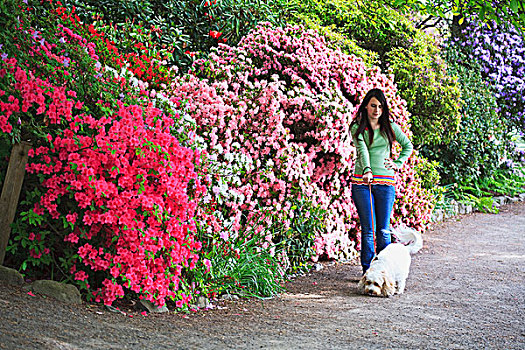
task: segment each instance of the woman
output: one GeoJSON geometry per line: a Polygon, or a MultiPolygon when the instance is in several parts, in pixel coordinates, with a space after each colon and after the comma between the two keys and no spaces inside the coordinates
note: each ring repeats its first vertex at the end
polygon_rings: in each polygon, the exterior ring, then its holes
{"type": "Polygon", "coordinates": [[[357,158],[352,179],[352,198],[357,209],[361,225],[361,263],[364,274],[369,267],[374,256],[391,243],[390,224],[390,218],[395,198],[395,171],[400,168],[412,153],[413,147],[411,142],[398,125],[390,121],[388,105],[384,93],[379,89],[373,89],[368,92],[360,106],[356,117],[352,122],[350,128],[357,151],[357,158]],[[395,140],[403,147],[399,157],[395,160],[391,159],[392,147],[395,140]]]}

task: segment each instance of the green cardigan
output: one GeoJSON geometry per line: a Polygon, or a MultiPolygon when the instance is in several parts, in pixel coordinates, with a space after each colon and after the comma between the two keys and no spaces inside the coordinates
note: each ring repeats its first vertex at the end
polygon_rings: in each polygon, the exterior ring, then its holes
{"type": "MultiPolygon", "coordinates": [[[[364,173],[371,169],[374,176],[394,177],[396,171],[387,169],[384,166],[385,159],[390,158],[390,149],[387,138],[381,134],[380,129],[374,130],[374,135],[372,145],[369,145],[368,130],[366,130],[354,142],[357,149],[357,158],[354,170],[354,175],[360,178],[364,173]]],[[[391,125],[395,135],[395,140],[402,146],[402,150],[398,158],[393,161],[400,168],[409,157],[413,150],[413,146],[411,142],[398,125],[392,122],[391,125]]],[[[351,131],[352,135],[356,131],[358,126],[354,125],[351,131]]]]}

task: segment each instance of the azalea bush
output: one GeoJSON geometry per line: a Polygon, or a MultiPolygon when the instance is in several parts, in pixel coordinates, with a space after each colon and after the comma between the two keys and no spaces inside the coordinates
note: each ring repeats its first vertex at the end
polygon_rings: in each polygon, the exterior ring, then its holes
{"type": "MultiPolygon", "coordinates": [[[[355,151],[348,128],[361,98],[374,86],[384,90],[390,103],[393,118],[410,135],[406,103],[399,96],[391,77],[381,73],[377,67],[369,68],[359,59],[328,47],[324,38],[316,32],[299,26],[274,29],[270,24],[263,24],[243,39],[237,48],[221,44],[208,60],[198,60],[195,65],[195,74],[184,77],[172,87],[172,94],[175,98],[188,101],[185,109],[198,124],[197,134],[204,140],[207,154],[218,164],[224,164],[220,170],[210,172],[207,199],[215,220],[210,221],[207,230],[226,239],[240,234],[255,221],[263,216],[266,226],[282,227],[265,238],[269,246],[282,241],[296,214],[293,208],[296,200],[305,200],[307,207],[319,208],[323,225],[316,228],[315,251],[314,259],[323,256],[330,258],[355,255],[357,238],[357,214],[351,200],[349,180],[353,166],[355,151]]],[[[421,180],[409,166],[401,171],[397,187],[399,195],[395,220],[422,229],[426,228],[430,219],[432,197],[421,185],[421,180]],[[406,214],[403,208],[413,208],[418,209],[406,214]]],[[[410,161],[411,166],[419,161],[415,154],[410,161]]],[[[312,213],[307,211],[300,214],[307,217],[312,213]]]]}
{"type": "Polygon", "coordinates": [[[172,299],[179,308],[188,305],[195,289],[183,279],[183,271],[195,268],[201,244],[195,238],[196,228],[194,218],[198,196],[204,191],[197,172],[200,157],[199,152],[191,148],[194,123],[179,113],[177,102],[147,90],[147,83],[139,81],[126,67],[132,67],[136,61],[128,62],[111,43],[105,43],[94,29],[84,27],[72,13],[60,7],[37,18],[30,7],[10,21],[9,31],[2,32],[3,36],[12,36],[0,63],[0,127],[3,139],[30,138],[34,145],[27,168],[28,175],[19,218],[14,226],[9,251],[11,261],[19,264],[24,272],[36,271],[49,264],[56,266],[62,278],[69,278],[96,300],[108,304],[125,295],[134,294],[160,305],[172,299]],[[101,59],[116,66],[119,70],[101,64],[101,59]],[[105,44],[107,49],[98,51],[105,44]]]}

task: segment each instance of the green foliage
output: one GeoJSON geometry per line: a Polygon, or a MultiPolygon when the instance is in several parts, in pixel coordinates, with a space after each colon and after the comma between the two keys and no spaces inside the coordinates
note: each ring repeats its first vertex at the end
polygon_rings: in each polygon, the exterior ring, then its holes
{"type": "Polygon", "coordinates": [[[481,192],[488,193],[496,196],[503,195],[515,196],[517,194],[525,192],[525,177],[523,177],[522,173],[516,173],[510,169],[499,169],[494,172],[492,176],[483,179],[475,184],[476,190],[481,192]]]}
{"type": "Polygon", "coordinates": [[[447,73],[445,64],[439,55],[439,46],[432,37],[415,28],[411,21],[381,1],[369,0],[358,2],[347,0],[333,0],[328,2],[319,0],[302,0],[295,18],[329,29],[330,37],[343,36],[352,43],[348,45],[344,40],[338,40],[349,46],[349,52],[363,58],[368,63],[376,63],[383,69],[394,75],[401,97],[406,100],[411,119],[414,143],[417,147],[428,144],[437,144],[450,141],[457,131],[460,120],[459,89],[456,80],[447,73]],[[368,51],[359,51],[352,48],[353,43],[368,51]],[[374,52],[369,59],[363,57],[368,52],[374,52]]]}
{"type": "Polygon", "coordinates": [[[459,86],[456,79],[447,72],[445,63],[440,57],[440,50],[432,37],[422,32],[418,32],[415,36],[413,45],[408,49],[400,47],[393,48],[388,54],[386,58],[389,64],[389,70],[395,77],[401,95],[407,102],[408,109],[411,113],[412,130],[414,134],[413,142],[417,145],[428,145],[451,142],[458,130],[460,119],[460,95],[459,86]]]}
{"type": "Polygon", "coordinates": [[[0,184],[3,184],[5,178],[8,165],[8,161],[10,156],[12,145],[11,141],[8,138],[4,137],[0,137],[0,184]]]}
{"type": "Polygon", "coordinates": [[[449,19],[452,15],[457,17],[461,25],[465,18],[476,14],[481,20],[488,21],[495,20],[499,25],[503,20],[512,22],[518,28],[525,28],[525,3],[521,0],[502,0],[498,1],[486,0],[464,0],[460,1],[440,0],[427,1],[415,0],[385,0],[386,3],[406,13],[418,12],[433,16],[449,19]]]}
{"type": "MultiPolygon", "coordinates": [[[[33,210],[21,210],[18,214],[19,219],[13,223],[11,234],[11,241],[7,248],[6,261],[6,265],[18,267],[19,271],[32,279],[52,279],[66,281],[73,279],[69,271],[72,265],[72,262],[77,256],[71,247],[65,247],[59,250],[49,249],[49,247],[54,247],[61,244],[62,234],[57,231],[64,227],[55,227],[49,222],[42,222],[43,218],[39,215],[35,214],[33,210]],[[45,229],[39,229],[35,230],[35,226],[45,227],[45,229]]],[[[33,183],[33,190],[24,193],[24,197],[19,204],[19,208],[29,208],[33,203],[37,202],[42,194],[33,183]]],[[[25,181],[31,181],[33,178],[27,177],[25,181]]],[[[63,216],[64,226],[67,225],[63,216]]]]}
{"type": "Polygon", "coordinates": [[[317,31],[326,37],[328,46],[333,49],[340,49],[343,53],[352,54],[362,59],[368,67],[379,65],[380,62],[378,53],[365,49],[359,46],[356,41],[340,33],[334,23],[329,26],[324,26],[320,24],[320,20],[305,14],[297,14],[296,20],[317,31]]]}
{"type": "Polygon", "coordinates": [[[193,271],[193,279],[205,294],[216,296],[224,294],[235,294],[243,296],[260,298],[274,296],[284,290],[283,284],[285,273],[274,251],[268,245],[264,245],[266,230],[259,230],[254,226],[242,235],[225,240],[206,233],[199,229],[198,237],[203,244],[203,248],[199,262],[204,265],[193,271]],[[203,262],[210,261],[209,272],[205,272],[206,267],[203,262]]]}
{"type": "Polygon", "coordinates": [[[525,167],[521,166],[517,170],[505,169],[496,169],[492,175],[467,185],[459,185],[455,184],[447,185],[448,194],[445,198],[451,198],[458,201],[472,203],[479,211],[489,213],[497,213],[499,210],[493,197],[505,195],[512,196],[525,192],[525,178],[523,174],[525,167]]]}
{"type": "MultiPolygon", "coordinates": [[[[147,1],[137,0],[122,1],[118,0],[65,0],[67,6],[76,6],[78,14],[84,22],[94,24],[96,28],[103,22],[112,24],[115,30],[109,33],[109,39],[117,43],[127,40],[130,27],[138,27],[142,31],[153,31],[151,39],[156,45],[161,46],[170,53],[169,64],[178,66],[184,74],[195,58],[207,55],[211,48],[223,42],[234,45],[261,21],[268,21],[276,25],[284,25],[284,0],[167,0],[151,0],[147,1]]],[[[131,31],[137,33],[136,29],[131,31]]]]}
{"type": "Polygon", "coordinates": [[[325,223],[325,217],[326,211],[303,199],[293,199],[293,204],[285,219],[290,219],[290,226],[282,232],[282,225],[276,225],[281,232],[274,232],[274,236],[273,240],[280,250],[284,250],[289,261],[288,272],[295,272],[299,270],[304,270],[308,268],[307,262],[315,255],[314,245],[315,239],[323,230],[325,223]]]}
{"type": "Polygon", "coordinates": [[[458,134],[450,142],[433,145],[425,145],[421,150],[422,154],[429,159],[439,161],[440,165],[441,183],[446,184],[457,183],[461,185],[469,185],[491,177],[494,171],[499,168],[502,159],[505,154],[505,130],[504,125],[497,113],[497,104],[493,93],[481,77],[480,68],[475,62],[459,59],[463,56],[454,46],[450,46],[444,53],[448,63],[449,73],[457,76],[461,85],[462,119],[458,134]],[[464,62],[462,65],[458,61],[464,62]]]}
{"type": "Polygon", "coordinates": [[[317,19],[319,25],[327,27],[334,25],[338,32],[356,41],[359,46],[365,49],[378,53],[381,58],[394,47],[402,47],[409,48],[413,40],[416,30],[407,19],[399,15],[393,10],[383,5],[381,1],[371,0],[359,2],[344,0],[331,0],[327,1],[317,0],[307,0],[301,2],[299,13],[303,13],[305,17],[317,19]]]}
{"type": "Polygon", "coordinates": [[[473,195],[468,188],[454,184],[448,184],[450,185],[440,186],[438,188],[441,194],[436,204],[435,208],[443,211],[449,215],[456,215],[457,204],[460,203],[467,205],[471,205],[478,211],[486,213],[498,213],[499,210],[494,200],[489,193],[485,193],[478,196],[473,195]]]}
{"type": "Polygon", "coordinates": [[[425,158],[421,158],[420,162],[417,163],[415,167],[415,171],[421,179],[422,183],[422,188],[430,190],[435,190],[440,182],[439,166],[439,162],[435,161],[430,161],[425,158]]]}

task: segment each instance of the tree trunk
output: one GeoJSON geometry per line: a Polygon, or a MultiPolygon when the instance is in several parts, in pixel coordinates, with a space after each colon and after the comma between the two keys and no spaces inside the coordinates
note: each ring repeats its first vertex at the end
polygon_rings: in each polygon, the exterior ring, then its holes
{"type": "Polygon", "coordinates": [[[11,230],[11,225],[14,219],[25,172],[25,168],[28,158],[28,152],[32,145],[26,142],[22,142],[14,145],[11,154],[5,179],[3,185],[2,192],[0,198],[0,265],[3,265],[7,246],[11,230]]]}

